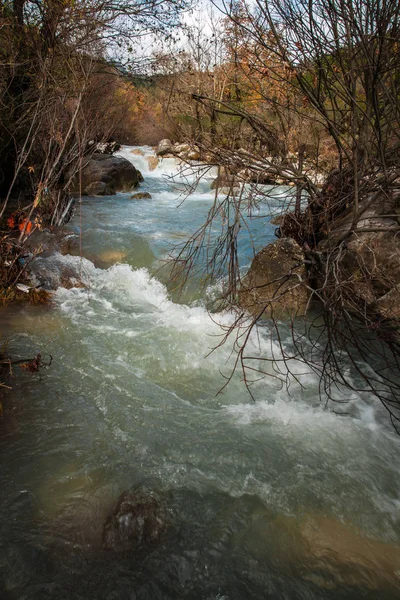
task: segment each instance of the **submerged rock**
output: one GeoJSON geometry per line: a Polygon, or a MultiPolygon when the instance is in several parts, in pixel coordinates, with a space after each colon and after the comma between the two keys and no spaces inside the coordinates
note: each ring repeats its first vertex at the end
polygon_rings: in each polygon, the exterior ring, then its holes
{"type": "Polygon", "coordinates": [[[152,199],[152,197],[150,193],[148,192],[140,192],[133,194],[131,197],[131,199],[138,199],[136,200],[145,199],[152,199]]]}
{"type": "Polygon", "coordinates": [[[150,171],[153,171],[158,167],[159,161],[158,157],[154,156],[148,156],[147,159],[148,166],[150,171]]]}
{"type": "Polygon", "coordinates": [[[103,531],[103,548],[117,552],[126,551],[138,551],[149,550],[159,543],[168,526],[168,514],[166,510],[154,496],[148,492],[138,491],[131,492],[125,491],[121,496],[113,512],[106,520],[103,531]]]}
{"type": "Polygon", "coordinates": [[[93,259],[94,264],[102,268],[107,268],[117,263],[121,263],[125,261],[127,257],[127,253],[125,251],[111,250],[104,250],[95,255],[93,259]]]}
{"type": "Polygon", "coordinates": [[[310,292],[306,284],[307,274],[304,262],[304,253],[298,244],[291,238],[283,238],[265,247],[256,255],[244,280],[242,289],[239,293],[239,304],[257,316],[261,311],[265,316],[279,318],[286,315],[297,316],[304,315],[307,309],[310,297],[310,292]]]}
{"type": "Polygon", "coordinates": [[[365,594],[367,598],[379,598],[379,592],[384,591],[394,593],[399,590],[400,576],[398,568],[400,557],[400,546],[394,542],[377,539],[350,522],[341,522],[336,518],[302,511],[301,515],[291,516],[283,515],[274,515],[269,511],[261,507],[256,509],[248,523],[247,527],[235,534],[234,546],[246,549],[239,554],[241,561],[238,565],[243,572],[251,570],[251,563],[263,565],[270,563],[275,569],[284,571],[291,570],[300,586],[301,581],[312,584],[321,590],[321,595],[312,597],[324,597],[322,590],[337,590],[338,597],[342,597],[340,590],[353,588],[353,594],[345,597],[361,598],[366,591],[375,590],[376,596],[365,594]]]}

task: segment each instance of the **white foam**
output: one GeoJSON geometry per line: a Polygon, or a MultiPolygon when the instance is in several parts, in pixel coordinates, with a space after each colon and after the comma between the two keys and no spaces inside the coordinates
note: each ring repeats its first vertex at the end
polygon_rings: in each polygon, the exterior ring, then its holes
{"type": "Polygon", "coordinates": [[[154,149],[148,146],[124,146],[114,155],[120,156],[132,163],[136,168],[140,170],[145,179],[150,178],[173,178],[175,182],[188,183],[192,183],[196,181],[200,172],[204,174],[204,181],[211,181],[217,177],[218,170],[213,167],[210,168],[200,163],[193,162],[187,163],[182,162],[179,158],[172,157],[156,157],[154,149]],[[153,160],[158,158],[158,163],[156,167],[151,169],[149,159],[153,160]]]}
{"type": "Polygon", "coordinates": [[[127,299],[144,306],[150,305],[156,308],[170,304],[166,287],[156,279],[151,277],[147,269],[143,268],[134,270],[128,264],[118,264],[111,267],[105,271],[101,270],[97,270],[97,275],[95,283],[97,291],[101,293],[104,289],[110,291],[119,299],[127,299]]]}
{"type": "Polygon", "coordinates": [[[181,160],[174,158],[158,158],[158,164],[155,169],[150,169],[149,158],[156,159],[156,154],[152,148],[147,146],[124,146],[114,155],[123,157],[134,165],[138,169],[139,169],[144,177],[154,177],[171,176],[178,173],[181,160]],[[132,152],[136,150],[143,154],[136,154],[132,152]]]}
{"type": "MultiPolygon", "coordinates": [[[[106,270],[96,269],[90,261],[84,261],[85,268],[90,274],[90,290],[79,289],[59,290],[57,296],[63,310],[79,324],[85,317],[88,328],[107,335],[124,337],[128,342],[140,344],[145,334],[149,352],[146,356],[147,368],[151,368],[155,359],[160,370],[171,372],[194,373],[198,370],[217,375],[221,371],[230,374],[236,355],[232,350],[236,332],[219,348],[224,336],[235,321],[236,315],[229,311],[211,315],[199,301],[191,305],[176,304],[170,299],[167,288],[144,268],[134,269],[126,264],[115,265],[106,270]],[[205,360],[213,347],[217,349],[205,360]]],[[[276,423],[292,431],[297,428],[302,434],[311,427],[325,431],[328,436],[339,428],[344,434],[351,420],[373,433],[383,430],[377,419],[377,405],[366,402],[360,394],[339,389],[334,393],[337,400],[347,399],[350,403],[344,407],[330,403],[327,411],[319,398],[319,377],[297,359],[282,360],[282,351],[290,358],[290,340],[277,342],[266,324],[258,330],[254,329],[247,342],[246,355],[252,357],[251,361],[245,359],[245,364],[264,373],[248,371],[248,379],[253,381],[250,388],[256,399],[255,403],[237,402],[240,396],[230,397],[230,403],[224,406],[227,415],[241,425],[260,423],[276,423]],[[352,418],[340,417],[328,409],[352,413],[352,418]]],[[[57,256],[55,261],[77,268],[80,264],[79,257],[57,256]]],[[[235,379],[237,383],[242,376],[240,365],[235,379]]],[[[123,360],[128,360],[128,352],[123,360]]]]}

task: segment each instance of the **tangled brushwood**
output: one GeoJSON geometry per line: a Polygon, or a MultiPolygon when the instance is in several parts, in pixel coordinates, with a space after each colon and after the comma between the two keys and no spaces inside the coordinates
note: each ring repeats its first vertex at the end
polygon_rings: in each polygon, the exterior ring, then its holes
{"type": "MultiPolygon", "coordinates": [[[[252,383],[262,375],[276,376],[288,385],[297,377],[292,365],[301,361],[319,376],[321,391],[328,400],[346,404],[353,394],[372,393],[385,407],[396,430],[400,431],[400,217],[400,7],[394,0],[378,3],[373,0],[318,0],[312,3],[290,0],[262,0],[254,4],[239,0],[223,4],[225,17],[231,28],[232,62],[232,88],[240,91],[228,98],[197,93],[192,96],[205,114],[213,115],[213,131],[198,130],[196,144],[210,165],[220,166],[215,200],[205,224],[181,249],[175,261],[175,273],[182,281],[199,262],[206,265],[206,272],[225,277],[225,301],[238,311],[236,323],[228,328],[222,344],[235,335],[236,362],[251,393],[252,383]],[[257,209],[262,217],[278,217],[277,241],[256,256],[248,273],[243,279],[236,246],[248,214],[257,209]],[[250,335],[266,316],[273,319],[269,326],[279,341],[279,351],[269,358],[254,359],[247,348],[250,335]],[[221,224],[221,232],[212,251],[206,244],[215,223],[221,224]],[[226,138],[226,119],[231,119],[231,137],[226,138]],[[289,186],[283,199],[280,184],[289,186]],[[244,101],[252,89],[252,103],[244,101]],[[290,351],[285,340],[290,333],[290,351]],[[286,322],[280,321],[286,311],[286,322]],[[218,121],[225,130],[224,138],[218,121]]],[[[329,404],[332,410],[346,413],[346,408],[329,404]]]]}

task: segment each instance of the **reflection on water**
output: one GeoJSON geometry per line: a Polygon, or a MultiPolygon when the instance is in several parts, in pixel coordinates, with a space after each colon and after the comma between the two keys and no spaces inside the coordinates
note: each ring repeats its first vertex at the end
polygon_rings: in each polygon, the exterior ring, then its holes
{"type": "MultiPolygon", "coordinates": [[[[41,350],[55,356],[51,369],[38,376],[19,371],[9,402],[7,421],[1,424],[0,443],[2,509],[0,519],[0,599],[63,599],[74,600],[191,599],[196,600],[398,598],[400,594],[400,504],[399,441],[369,398],[352,395],[350,417],[339,417],[321,406],[316,377],[294,364],[304,389],[293,380],[290,397],[273,377],[254,384],[255,403],[251,401],[238,374],[223,394],[216,396],[233,363],[229,343],[205,358],[221,338],[218,323],[229,324],[234,317],[228,313],[214,314],[211,321],[205,305],[212,291],[200,292],[195,284],[179,302],[158,268],[177,239],[197,229],[214,197],[206,184],[180,208],[162,173],[175,167],[171,158],[167,164],[147,173],[143,189],[152,193],[153,200],[134,202],[125,194],[82,202],[84,260],[77,256],[57,254],[37,261],[37,277],[50,276],[56,284],[66,272],[83,280],[85,288],[58,289],[53,308],[17,307],[2,309],[2,332],[14,357],[28,357],[41,350]],[[159,543],[145,555],[103,549],[102,528],[123,490],[153,489],[170,515],[169,525],[159,543]]],[[[273,228],[260,219],[249,222],[252,233],[241,245],[244,261],[251,261],[252,249],[273,234],[273,228]]],[[[253,355],[270,356],[280,350],[266,324],[263,332],[249,342],[253,355]]],[[[132,160],[146,161],[151,151],[145,147],[140,155],[129,152],[132,160]]],[[[78,214],[68,228],[78,236],[80,218],[78,214]]]]}

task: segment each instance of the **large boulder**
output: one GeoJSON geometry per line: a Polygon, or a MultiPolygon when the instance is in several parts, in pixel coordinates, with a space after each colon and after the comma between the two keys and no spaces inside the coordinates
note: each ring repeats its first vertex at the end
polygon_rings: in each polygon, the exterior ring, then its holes
{"type": "MultiPolygon", "coordinates": [[[[118,191],[124,192],[129,191],[138,186],[143,179],[141,173],[125,158],[95,153],[81,171],[81,189],[83,195],[107,195],[116,193],[118,191]]],[[[76,194],[80,192],[80,183],[78,177],[73,184],[73,188],[72,192],[76,194]]]]}
{"type": "Polygon", "coordinates": [[[305,314],[310,300],[310,291],[306,284],[307,273],[304,261],[304,253],[298,244],[291,238],[282,238],[267,246],[256,255],[244,280],[242,288],[239,294],[239,304],[255,315],[262,313],[267,317],[279,318],[285,316],[300,316],[305,314]]]}
{"type": "MultiPolygon", "coordinates": [[[[351,231],[353,215],[349,210],[335,220],[329,233],[318,245],[318,251],[328,254],[336,251],[337,246],[341,243],[341,251],[338,260],[338,264],[342,293],[350,311],[358,307],[384,319],[398,320],[400,316],[399,302],[400,298],[400,238],[398,234],[399,220],[394,216],[399,206],[399,198],[383,198],[377,200],[375,204],[365,211],[358,223],[357,231],[347,235],[351,231]]],[[[324,283],[320,280],[319,285],[324,283]]]]}
{"type": "Polygon", "coordinates": [[[141,552],[150,550],[161,541],[162,536],[168,528],[169,514],[153,494],[145,491],[125,491],[121,496],[113,512],[106,520],[103,531],[103,547],[107,550],[118,551],[132,551],[141,552]]]}
{"type": "Polygon", "coordinates": [[[85,195],[92,196],[108,195],[113,194],[112,188],[108,184],[103,181],[95,181],[86,186],[84,191],[85,195]]]}
{"type": "Polygon", "coordinates": [[[168,139],[164,139],[159,142],[159,143],[156,150],[156,155],[161,157],[172,153],[173,149],[173,145],[171,141],[168,139]]]}

